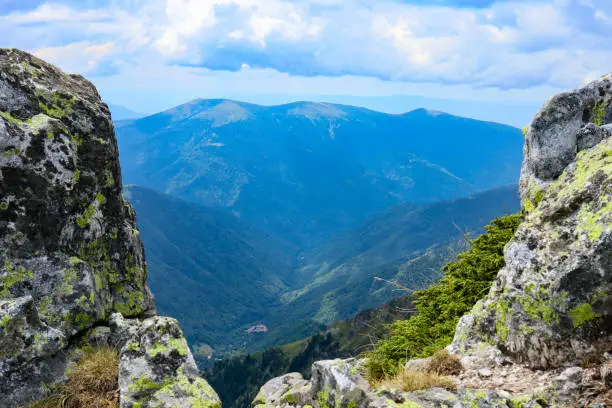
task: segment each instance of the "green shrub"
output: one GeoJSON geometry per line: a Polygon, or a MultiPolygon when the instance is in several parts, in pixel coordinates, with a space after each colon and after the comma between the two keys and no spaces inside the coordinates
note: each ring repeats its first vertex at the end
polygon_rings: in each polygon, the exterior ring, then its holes
{"type": "Polygon", "coordinates": [[[396,321],[389,326],[389,337],[378,342],[373,350],[367,354],[369,361],[367,366],[371,377],[375,379],[394,375],[407,360],[429,356],[448,345],[452,340],[459,318],[470,310],[478,300],[485,296],[496,277],[499,270],[504,266],[503,249],[506,243],[512,238],[522,219],[522,215],[514,214],[495,219],[485,228],[486,232],[474,240],[470,249],[459,255],[457,261],[448,264],[443,267],[444,277],[428,288],[414,293],[414,305],[419,313],[408,320],[396,321]]]}

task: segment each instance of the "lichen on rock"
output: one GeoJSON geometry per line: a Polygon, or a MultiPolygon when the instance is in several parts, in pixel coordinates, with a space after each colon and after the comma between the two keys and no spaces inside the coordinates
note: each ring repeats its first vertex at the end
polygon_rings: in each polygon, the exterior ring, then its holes
{"type": "Polygon", "coordinates": [[[612,134],[605,124],[610,115],[604,114],[601,127],[589,122],[577,128],[579,120],[591,120],[586,107],[593,104],[585,95],[591,97],[594,89],[599,90],[596,94],[608,106],[611,78],[606,77],[582,89],[551,99],[534,119],[526,138],[524,171],[521,178],[522,194],[527,203],[524,207],[526,215],[514,238],[504,249],[506,267],[501,270],[490,292],[458,325],[452,349],[465,351],[479,341],[489,342],[518,361],[540,369],[578,363],[587,355],[601,353],[612,341],[612,145],[612,134]],[[565,150],[546,150],[546,157],[541,157],[545,145],[552,149],[553,145],[571,145],[571,155],[565,150]],[[553,172],[545,164],[562,166],[553,172]],[[535,184],[541,187],[536,193],[528,187],[535,184]],[[570,125],[558,118],[573,118],[570,125]]]}
{"type": "Polygon", "coordinates": [[[110,321],[113,343],[121,348],[119,372],[120,402],[122,408],[137,407],[141,408],[156,407],[187,407],[220,408],[220,400],[215,392],[206,381],[201,378],[193,357],[177,321],[171,318],[155,316],[143,320],[133,319],[124,319],[121,314],[114,314],[110,321]]]}
{"type": "MultiPolygon", "coordinates": [[[[9,407],[21,406],[43,396],[46,390],[65,379],[70,365],[92,338],[114,347],[140,334],[138,350],[131,344],[121,351],[122,361],[146,362],[156,381],[157,394],[153,395],[149,406],[214,407],[220,405],[216,395],[204,380],[198,377],[197,368],[178,324],[172,319],[156,317],[153,298],[146,283],[146,268],[143,245],[137,232],[134,211],[123,198],[117,146],[109,110],[92,84],[80,76],[66,74],[50,64],[20,50],[0,49],[0,385],[1,405],[9,407]],[[132,318],[127,325],[133,328],[107,327],[114,312],[132,318]],[[136,359],[141,346],[146,356],[141,360],[136,359]]],[[[122,401],[129,401],[127,388],[122,390],[122,401]]],[[[120,376],[120,384],[132,380],[120,376]]]]}

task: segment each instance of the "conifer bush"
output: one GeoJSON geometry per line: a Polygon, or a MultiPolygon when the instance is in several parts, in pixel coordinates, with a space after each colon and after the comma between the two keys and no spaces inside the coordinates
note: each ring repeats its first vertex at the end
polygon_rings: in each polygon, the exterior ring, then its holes
{"type": "Polygon", "coordinates": [[[474,240],[469,250],[460,254],[457,260],[446,265],[442,268],[444,275],[439,281],[426,289],[415,292],[413,302],[418,313],[407,320],[396,321],[389,326],[389,337],[379,341],[371,352],[365,354],[369,359],[367,366],[371,378],[378,379],[397,374],[406,361],[416,358],[427,357],[448,345],[452,340],[459,318],[471,310],[475,303],[486,295],[496,277],[498,272],[504,265],[503,249],[513,236],[522,219],[522,214],[514,214],[495,219],[485,228],[486,232],[474,240]]]}

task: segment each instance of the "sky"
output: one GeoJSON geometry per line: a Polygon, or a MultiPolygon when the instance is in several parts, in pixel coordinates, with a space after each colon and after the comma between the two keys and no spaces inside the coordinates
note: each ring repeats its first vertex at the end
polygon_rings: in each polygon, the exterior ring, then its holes
{"type": "Polygon", "coordinates": [[[295,100],[314,100],[348,103],[396,113],[420,106],[519,126],[526,123],[547,98],[560,91],[571,89],[612,70],[612,0],[595,0],[233,0],[0,0],[0,47],[22,48],[72,73],[82,74],[95,84],[106,101],[149,114],[197,98],[234,98],[267,105],[295,100]]]}

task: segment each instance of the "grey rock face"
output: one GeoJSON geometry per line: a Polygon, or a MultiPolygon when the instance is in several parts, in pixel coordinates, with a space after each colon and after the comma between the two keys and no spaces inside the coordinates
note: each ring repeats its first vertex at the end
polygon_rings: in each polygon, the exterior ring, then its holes
{"type": "Polygon", "coordinates": [[[33,387],[45,378],[36,379],[32,364],[44,364],[44,359],[69,344],[74,335],[108,318],[112,312],[119,311],[128,316],[136,316],[154,310],[153,299],[147,287],[143,248],[135,226],[135,217],[130,205],[123,200],[117,146],[108,109],[93,86],[82,77],[67,75],[49,64],[21,51],[0,49],[0,302],[25,302],[27,312],[9,312],[3,316],[5,324],[0,330],[0,343],[28,344],[19,358],[15,357],[14,350],[0,357],[0,394],[12,395],[16,379],[30,379],[33,387]],[[35,345],[23,341],[32,338],[35,345]],[[25,318],[26,325],[17,324],[25,318]]]}
{"type": "Polygon", "coordinates": [[[363,404],[367,400],[366,393],[370,391],[370,385],[363,377],[361,373],[364,360],[349,359],[345,360],[336,359],[336,360],[319,361],[312,364],[312,377],[313,391],[319,401],[327,401],[330,406],[347,405],[353,403],[358,407],[363,406],[368,406],[363,404]]]}
{"type": "Polygon", "coordinates": [[[40,319],[31,295],[18,298],[10,299],[0,299],[0,393],[3,397],[0,406],[16,406],[24,400],[39,396],[40,391],[37,387],[31,388],[31,379],[35,378],[41,381],[52,383],[63,378],[63,371],[66,359],[55,356],[67,346],[66,338],[61,331],[48,326],[40,319]],[[28,370],[20,370],[24,366],[28,366],[28,370]]]}
{"type": "Polygon", "coordinates": [[[537,206],[532,207],[513,239],[505,248],[506,267],[501,270],[488,296],[477,304],[469,315],[463,317],[458,326],[452,348],[467,350],[473,342],[484,341],[495,345],[503,352],[530,366],[544,368],[576,363],[585,356],[603,352],[606,344],[610,344],[612,329],[611,315],[612,260],[612,138],[608,137],[592,148],[582,151],[563,173],[540,194],[537,206]]]}
{"type": "Polygon", "coordinates": [[[520,185],[521,189],[521,199],[533,199],[537,191],[544,189],[549,183],[559,177],[563,171],[574,159],[579,151],[592,147],[604,137],[602,133],[609,134],[607,129],[602,129],[592,132],[593,128],[612,122],[612,75],[607,75],[582,88],[556,95],[546,102],[527,128],[523,162],[520,185]],[[594,124],[585,131],[584,127],[590,123],[594,124]]]}
{"type": "Polygon", "coordinates": [[[120,382],[122,407],[131,407],[136,399],[149,407],[219,407],[219,399],[205,381],[199,378],[196,365],[177,322],[170,318],[155,317],[153,298],[146,284],[146,269],[143,246],[136,228],[134,211],[123,198],[117,146],[109,111],[92,84],[80,76],[68,75],[41,60],[21,51],[0,49],[0,391],[2,408],[20,406],[42,397],[45,389],[66,379],[66,369],[85,345],[126,345],[121,352],[120,382]],[[152,388],[145,391],[136,389],[135,377],[148,381],[152,388]],[[123,319],[120,315],[146,319],[123,319]],[[116,312],[110,328],[109,318],[116,312]]]}
{"type": "Polygon", "coordinates": [[[581,89],[554,97],[543,107],[534,120],[526,137],[525,158],[521,183],[525,219],[504,252],[506,265],[500,272],[489,294],[473,308],[472,312],[460,320],[451,349],[467,351],[478,341],[490,343],[518,361],[539,368],[556,367],[579,363],[587,355],[601,355],[612,339],[612,139],[609,125],[603,125],[612,118],[610,80],[608,76],[581,89]]]}

